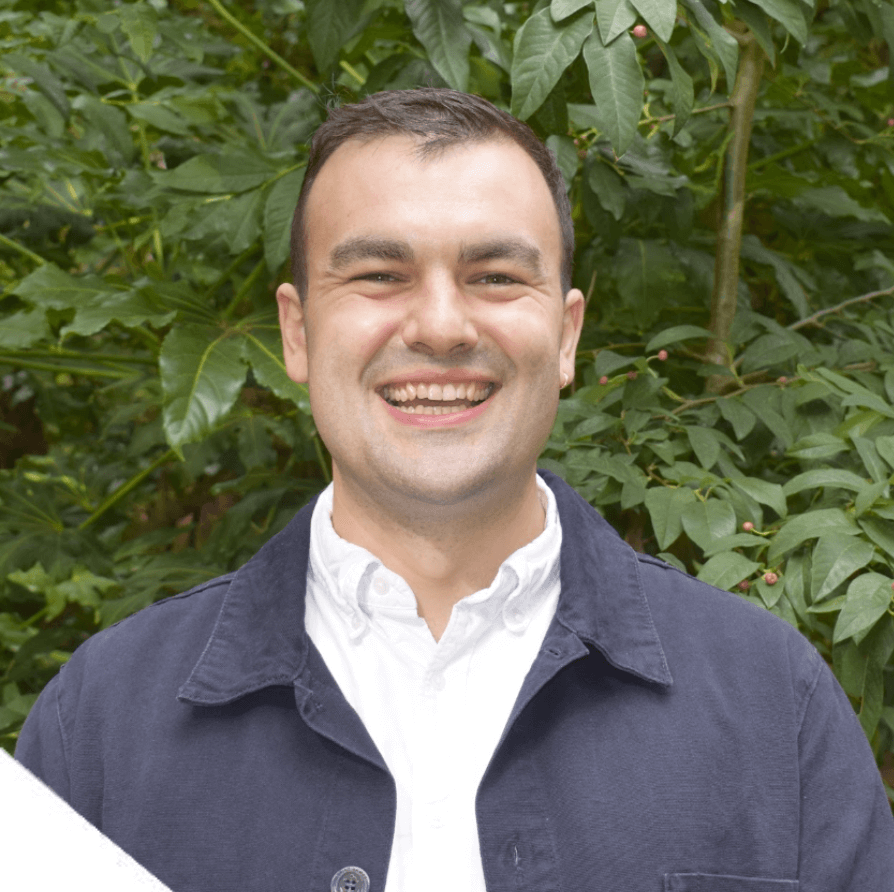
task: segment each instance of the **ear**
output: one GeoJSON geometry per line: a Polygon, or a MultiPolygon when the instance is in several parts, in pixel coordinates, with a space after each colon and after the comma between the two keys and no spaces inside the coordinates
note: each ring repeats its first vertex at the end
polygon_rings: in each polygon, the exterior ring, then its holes
{"type": "Polygon", "coordinates": [[[291,283],[283,283],[276,291],[285,365],[288,376],[297,383],[306,383],[308,379],[308,361],[304,311],[298,293],[291,283]]]}
{"type": "Polygon", "coordinates": [[[582,329],[585,305],[585,300],[581,291],[577,289],[571,289],[566,296],[563,305],[563,324],[560,348],[560,361],[559,370],[560,376],[567,375],[567,382],[574,380],[576,352],[582,329]]]}

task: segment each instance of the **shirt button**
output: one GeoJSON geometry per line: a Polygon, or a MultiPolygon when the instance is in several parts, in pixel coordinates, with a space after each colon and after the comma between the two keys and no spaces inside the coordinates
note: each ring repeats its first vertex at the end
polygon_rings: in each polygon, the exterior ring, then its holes
{"type": "Polygon", "coordinates": [[[353,866],[341,868],[333,877],[331,883],[331,892],[368,892],[370,884],[369,878],[367,874],[363,869],[353,866]]]}
{"type": "Polygon", "coordinates": [[[376,577],[373,584],[373,587],[376,592],[381,595],[385,594],[389,588],[388,583],[384,579],[380,577],[376,577]]]}
{"type": "Polygon", "coordinates": [[[446,680],[443,674],[438,674],[431,677],[429,685],[434,691],[443,691],[446,685],[446,680]]]}

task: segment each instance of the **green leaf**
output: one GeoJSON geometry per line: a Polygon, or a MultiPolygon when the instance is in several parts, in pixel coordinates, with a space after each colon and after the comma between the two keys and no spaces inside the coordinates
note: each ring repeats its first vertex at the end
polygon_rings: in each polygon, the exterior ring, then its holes
{"type": "Polygon", "coordinates": [[[737,477],[730,481],[734,487],[759,503],[769,506],[781,517],[785,517],[787,513],[787,503],[783,487],[778,484],[753,477],[737,477]]]}
{"type": "MultiPolygon", "coordinates": [[[[435,69],[453,89],[464,92],[468,88],[469,68],[469,51],[471,44],[471,36],[465,27],[460,0],[405,0],[405,9],[411,21],[413,32],[425,48],[435,69]]],[[[549,12],[545,10],[548,18],[549,12]]]]}
{"type": "Polygon", "coordinates": [[[889,483],[882,481],[867,486],[858,493],[855,500],[855,517],[860,518],[885,494],[889,487],[889,483]]]}
{"type": "Polygon", "coordinates": [[[825,432],[820,432],[805,437],[799,440],[788,449],[786,454],[792,457],[802,459],[821,459],[833,457],[848,449],[848,445],[844,439],[825,432]]]}
{"type": "Polygon", "coordinates": [[[576,174],[579,160],[576,147],[571,137],[560,134],[551,134],[546,141],[546,145],[555,156],[557,164],[566,184],[566,189],[570,190],[573,181],[576,174]]]}
{"type": "Polygon", "coordinates": [[[657,37],[656,42],[666,59],[671,75],[671,98],[675,116],[673,134],[677,135],[690,119],[695,99],[694,84],[692,78],[679,62],[673,49],[657,37]]]}
{"type": "Polygon", "coordinates": [[[875,446],[878,453],[893,470],[894,468],[894,436],[878,436],[875,441],[875,446]]]}
{"type": "Polygon", "coordinates": [[[767,563],[774,566],[783,555],[810,539],[819,537],[828,533],[837,536],[855,536],[859,531],[854,522],[839,508],[813,510],[796,516],[786,522],[773,538],[767,558],[767,563]]]}
{"type": "Polygon", "coordinates": [[[46,319],[46,312],[42,309],[31,309],[18,312],[0,319],[0,348],[23,349],[31,346],[40,340],[49,337],[50,331],[46,319]]]}
{"type": "Polygon", "coordinates": [[[704,340],[711,337],[711,333],[707,329],[693,325],[678,325],[664,330],[651,338],[645,349],[648,354],[665,347],[695,339],[704,340]]]}
{"type": "Polygon", "coordinates": [[[266,201],[263,220],[265,260],[269,271],[273,274],[277,273],[289,257],[290,249],[291,224],[305,172],[303,168],[289,172],[276,181],[271,188],[266,201]]]}
{"type": "Polygon", "coordinates": [[[274,321],[268,326],[250,326],[244,332],[244,358],[249,364],[258,383],[268,388],[277,396],[295,403],[306,413],[310,413],[309,403],[306,385],[296,383],[289,378],[285,366],[278,324],[274,321]]]}
{"type": "Polygon", "coordinates": [[[871,543],[856,537],[821,536],[813,550],[811,576],[812,601],[818,602],[856,572],[871,562],[875,553],[875,548],[871,543]]]}
{"type": "Polygon", "coordinates": [[[158,31],[156,10],[148,3],[142,2],[122,4],[118,10],[121,20],[122,29],[127,36],[134,53],[142,62],[147,62],[153,53],[153,47],[158,31]]]}
{"type": "Polygon", "coordinates": [[[766,581],[763,577],[759,577],[754,583],[753,590],[757,592],[766,607],[770,609],[776,606],[784,592],[784,580],[779,580],[772,584],[766,581]]]}
{"type": "Polygon", "coordinates": [[[551,0],[550,7],[550,12],[552,17],[555,22],[559,22],[585,7],[592,7],[594,0],[551,0]]]}
{"type": "Polygon", "coordinates": [[[811,312],[806,296],[804,287],[799,281],[797,275],[798,269],[781,255],[765,247],[755,235],[747,234],[742,238],[741,257],[758,263],[769,265],[773,270],[781,291],[798,313],[799,318],[806,318],[811,312]]]}
{"type": "Polygon", "coordinates": [[[886,556],[890,559],[894,559],[894,523],[882,519],[872,518],[864,518],[858,522],[865,533],[886,556]]]}
{"type": "Polygon", "coordinates": [[[128,104],[125,109],[134,118],[147,123],[160,130],[178,135],[188,135],[190,131],[186,122],[166,105],[150,102],[141,102],[128,104]]]}
{"type": "Polygon", "coordinates": [[[275,175],[276,171],[265,159],[249,152],[234,152],[222,155],[207,154],[195,156],[171,171],[161,171],[153,173],[153,178],[164,188],[175,189],[192,192],[217,194],[224,193],[239,193],[261,186],[275,175]]]}
{"type": "Polygon", "coordinates": [[[603,209],[612,214],[615,220],[621,220],[626,203],[626,191],[621,178],[615,170],[606,162],[600,160],[600,156],[591,154],[588,159],[587,168],[587,183],[603,209]]]}
{"type": "Polygon", "coordinates": [[[783,491],[787,497],[807,489],[832,488],[841,488],[856,492],[862,491],[867,485],[867,481],[850,471],[831,468],[822,468],[808,471],[797,475],[783,486],[783,491]]]}
{"type": "Polygon", "coordinates": [[[761,549],[769,545],[769,540],[757,535],[742,532],[724,536],[703,547],[705,558],[724,551],[728,551],[739,548],[756,548],[761,549]]]}
{"type": "Polygon", "coordinates": [[[632,142],[642,113],[645,82],[632,37],[626,32],[620,35],[606,47],[603,43],[598,30],[595,26],[584,46],[583,55],[587,65],[591,92],[597,108],[597,116],[601,124],[600,128],[608,137],[616,154],[623,155],[632,142]]]}
{"type": "Polygon", "coordinates": [[[630,0],[596,0],[596,21],[603,44],[608,45],[618,36],[632,27],[636,21],[637,13],[630,0]]]}
{"type": "Polygon", "coordinates": [[[734,37],[721,26],[708,11],[700,0],[683,0],[683,4],[692,10],[699,25],[707,35],[710,41],[710,48],[716,55],[723,67],[727,83],[727,92],[731,93],[735,84],[738,61],[738,45],[734,37]]]}
{"type": "Polygon", "coordinates": [[[773,392],[768,384],[748,391],[741,397],[743,401],[766,427],[773,434],[788,448],[793,444],[794,436],[791,427],[785,418],[773,408],[768,397],[773,392]]]}
{"type": "Polygon", "coordinates": [[[769,16],[782,24],[786,29],[802,46],[806,44],[808,33],[808,26],[803,13],[803,6],[796,0],[751,0],[754,4],[762,8],[769,16]]]}
{"type": "Polygon", "coordinates": [[[757,419],[751,410],[735,397],[727,397],[717,399],[716,405],[724,419],[732,425],[736,438],[741,442],[753,429],[757,419]]]}
{"type": "Polygon", "coordinates": [[[892,593],[892,579],[875,572],[868,572],[857,577],[848,587],[845,603],[836,622],[833,637],[833,643],[837,643],[858,635],[872,627],[886,612],[891,607],[892,593]]]}
{"type": "Polygon", "coordinates": [[[708,584],[724,590],[730,590],[740,582],[748,578],[760,567],[760,563],[755,562],[736,552],[727,552],[714,555],[702,566],[697,575],[698,579],[708,584]]]}
{"type": "Polygon", "coordinates": [[[704,469],[709,470],[713,468],[720,456],[720,443],[712,430],[701,427],[691,426],[686,426],[686,432],[691,445],[699,462],[704,469]]]}
{"type": "MultiPolygon", "coordinates": [[[[890,475],[881,459],[875,442],[856,435],[851,437],[852,441],[866,469],[874,481],[887,483],[890,475]]],[[[894,451],[891,456],[894,458],[894,451]]]]}
{"type": "Polygon", "coordinates": [[[563,73],[577,56],[590,30],[589,16],[579,15],[561,24],[554,23],[548,9],[543,9],[525,22],[515,36],[511,80],[512,88],[511,113],[524,121],[541,106],[563,73]]]}
{"type": "Polygon", "coordinates": [[[676,540],[682,531],[682,512],[697,499],[694,494],[689,488],[652,487],[646,490],[645,503],[651,519],[659,547],[664,550],[676,540]]]}
{"type": "Polygon", "coordinates": [[[736,524],[735,511],[730,503],[716,499],[709,499],[704,502],[699,500],[689,505],[681,514],[682,525],[690,539],[701,548],[705,549],[719,539],[727,539],[735,534],[736,524]]]}
{"type": "Polygon", "coordinates": [[[156,302],[149,299],[146,294],[131,290],[132,291],[97,293],[89,303],[78,307],[73,320],[60,331],[63,338],[73,334],[88,336],[95,334],[115,321],[127,328],[136,328],[147,323],[156,327],[162,327],[173,321],[177,312],[160,309],[156,302]]]}
{"type": "Polygon", "coordinates": [[[887,216],[880,209],[866,207],[857,202],[840,186],[828,186],[805,190],[795,201],[833,217],[853,217],[864,222],[877,222],[885,224],[889,223],[887,216]]]}
{"type": "Polygon", "coordinates": [[[49,66],[25,55],[17,53],[6,53],[3,59],[4,67],[9,69],[18,75],[23,75],[32,79],[35,84],[57,109],[64,119],[68,118],[71,109],[64,85],[53,73],[49,66]]]}
{"type": "Polygon", "coordinates": [[[631,0],[632,5],[640,14],[653,32],[660,40],[665,42],[670,40],[675,24],[677,9],[677,0],[631,0]]]}
{"type": "Polygon", "coordinates": [[[164,397],[164,427],[168,443],[177,450],[185,444],[199,441],[210,434],[221,419],[230,411],[244,384],[246,372],[243,357],[243,340],[229,332],[210,326],[184,325],[173,328],[163,342],[159,358],[159,364],[164,397]]]}
{"type": "Polygon", "coordinates": [[[608,349],[602,349],[597,353],[594,365],[594,372],[597,377],[605,376],[609,376],[622,368],[632,365],[635,361],[635,357],[624,356],[608,349]]]}
{"type": "Polygon", "coordinates": [[[97,276],[87,276],[75,277],[48,263],[35,270],[12,289],[13,293],[38,306],[46,308],[64,309],[91,305],[98,295],[109,293],[109,285],[97,276]]]}
{"type": "Polygon", "coordinates": [[[317,67],[321,74],[333,66],[338,58],[339,52],[361,23],[361,13],[364,4],[362,0],[307,0],[307,37],[317,67]]]}
{"type": "Polygon", "coordinates": [[[745,0],[736,0],[735,7],[735,14],[746,24],[769,59],[771,67],[775,67],[775,48],[770,23],[765,13],[752,2],[745,0]]]}

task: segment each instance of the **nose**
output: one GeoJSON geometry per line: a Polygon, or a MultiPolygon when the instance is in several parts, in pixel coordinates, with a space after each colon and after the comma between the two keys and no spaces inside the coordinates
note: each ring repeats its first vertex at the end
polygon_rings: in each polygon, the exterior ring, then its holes
{"type": "Polygon", "coordinates": [[[450,274],[445,272],[433,274],[420,283],[417,293],[411,298],[403,324],[402,337],[409,348],[425,355],[453,355],[469,351],[477,345],[479,335],[473,317],[474,307],[473,300],[463,292],[450,274]]]}

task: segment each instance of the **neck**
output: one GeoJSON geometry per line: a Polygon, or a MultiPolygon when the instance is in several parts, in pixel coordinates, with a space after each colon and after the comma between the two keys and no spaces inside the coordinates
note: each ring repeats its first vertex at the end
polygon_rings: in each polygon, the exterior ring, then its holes
{"type": "Polygon", "coordinates": [[[506,558],[542,533],[545,525],[545,515],[534,474],[513,491],[479,492],[476,497],[451,506],[392,503],[357,492],[334,468],[333,527],[340,537],[371,552],[387,567],[405,580],[416,596],[418,613],[427,623],[435,639],[439,640],[449,621],[454,604],[466,596],[489,587],[506,558]]]}

